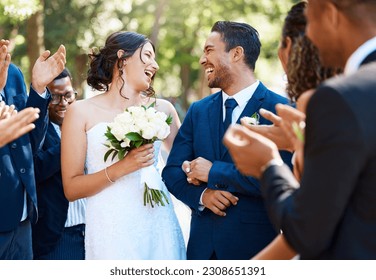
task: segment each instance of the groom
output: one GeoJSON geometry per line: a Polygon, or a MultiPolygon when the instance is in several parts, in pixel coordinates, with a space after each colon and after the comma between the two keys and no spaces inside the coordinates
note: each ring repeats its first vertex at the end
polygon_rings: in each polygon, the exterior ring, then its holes
{"type": "MultiPolygon", "coordinates": [[[[274,111],[276,103],[288,103],[287,99],[268,90],[254,75],[255,64],[260,52],[260,43],[257,31],[248,24],[224,21],[215,23],[206,42],[200,62],[205,69],[210,88],[221,88],[222,90],[192,104],[176,137],[165,168],[162,175],[170,192],[192,209],[191,228],[187,251],[187,259],[249,259],[269,243],[279,233],[269,221],[260,192],[258,180],[252,177],[243,176],[236,168],[226,148],[222,143],[224,133],[230,123],[237,122],[244,116],[251,116],[261,108],[274,111]]],[[[282,157],[290,163],[291,154],[284,151],[282,157]]],[[[260,124],[266,124],[267,120],[260,118],[260,124]]]]}

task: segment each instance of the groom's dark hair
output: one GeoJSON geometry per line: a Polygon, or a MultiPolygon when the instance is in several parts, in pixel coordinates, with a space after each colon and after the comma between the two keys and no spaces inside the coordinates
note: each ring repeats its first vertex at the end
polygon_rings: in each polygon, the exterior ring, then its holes
{"type": "Polygon", "coordinates": [[[254,72],[255,68],[255,65],[260,53],[261,43],[259,39],[259,35],[257,30],[248,24],[229,21],[218,21],[212,26],[211,32],[218,32],[225,44],[226,48],[226,52],[228,52],[235,47],[240,46],[244,49],[245,58],[245,62],[254,72]]]}

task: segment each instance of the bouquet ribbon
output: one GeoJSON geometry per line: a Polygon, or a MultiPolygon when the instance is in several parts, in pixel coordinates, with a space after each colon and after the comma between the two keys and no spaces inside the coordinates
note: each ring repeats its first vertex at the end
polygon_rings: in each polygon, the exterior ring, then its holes
{"type": "Polygon", "coordinates": [[[145,167],[140,170],[141,172],[141,185],[144,185],[145,182],[149,188],[161,191],[163,188],[164,183],[163,182],[159,173],[154,165],[150,165],[152,166],[145,167]]]}

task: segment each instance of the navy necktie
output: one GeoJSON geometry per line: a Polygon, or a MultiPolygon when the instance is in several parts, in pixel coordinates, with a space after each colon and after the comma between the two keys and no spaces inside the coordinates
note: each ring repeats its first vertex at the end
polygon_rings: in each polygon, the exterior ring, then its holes
{"type": "Polygon", "coordinates": [[[230,124],[231,124],[232,120],[232,113],[235,107],[238,105],[235,99],[232,98],[228,98],[225,102],[225,106],[226,110],[224,124],[224,131],[225,133],[227,129],[230,124]]]}

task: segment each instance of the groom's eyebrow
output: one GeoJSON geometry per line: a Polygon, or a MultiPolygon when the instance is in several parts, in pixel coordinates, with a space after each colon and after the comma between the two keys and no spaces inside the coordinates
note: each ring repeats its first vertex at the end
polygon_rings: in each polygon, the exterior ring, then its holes
{"type": "Polygon", "coordinates": [[[204,48],[203,52],[204,50],[204,52],[211,48],[214,48],[214,45],[206,45],[204,48]]]}

